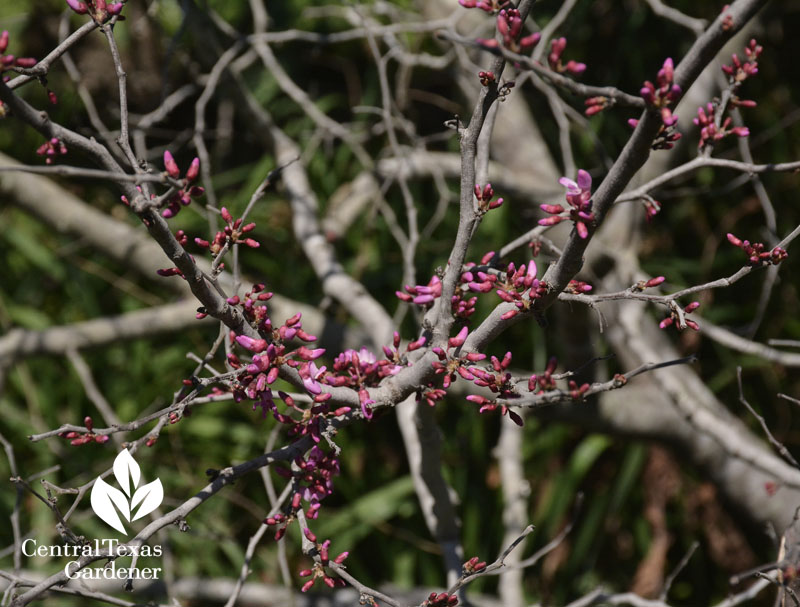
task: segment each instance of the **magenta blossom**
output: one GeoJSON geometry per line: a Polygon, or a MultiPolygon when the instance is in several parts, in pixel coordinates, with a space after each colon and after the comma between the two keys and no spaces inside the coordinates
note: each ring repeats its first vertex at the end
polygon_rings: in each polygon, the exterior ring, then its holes
{"type": "Polygon", "coordinates": [[[101,23],[108,21],[111,17],[119,15],[124,7],[124,2],[109,3],[104,0],[86,0],[85,2],[80,0],[66,0],[67,5],[76,13],[82,15],[88,13],[96,22],[101,23]]]}
{"type": "Polygon", "coordinates": [[[405,285],[406,294],[398,290],[395,295],[400,299],[406,302],[412,302],[418,305],[425,305],[432,304],[436,298],[440,297],[442,292],[442,286],[441,281],[438,276],[433,276],[427,286],[421,285],[409,286],[411,285],[405,285]]]}
{"type": "Polygon", "coordinates": [[[558,73],[562,73],[569,72],[577,75],[585,71],[587,65],[571,60],[564,64],[562,63],[561,56],[566,48],[567,42],[566,38],[562,37],[551,41],[551,50],[548,56],[548,62],[552,70],[558,73]]]}
{"type": "MultiPolygon", "coordinates": [[[[9,32],[4,30],[0,35],[0,73],[2,73],[6,70],[16,68],[14,67],[25,68],[32,68],[37,62],[37,60],[33,58],[29,58],[17,57],[12,54],[4,54],[8,47],[9,43],[9,32]]],[[[0,111],[0,116],[3,114],[0,111]]]]}
{"type": "Polygon", "coordinates": [[[592,180],[590,175],[587,171],[580,169],[577,176],[577,182],[565,177],[560,178],[559,183],[567,189],[566,199],[570,206],[568,217],[563,215],[565,210],[563,206],[546,204],[540,205],[544,211],[553,216],[539,220],[538,224],[547,226],[556,224],[568,218],[574,221],[577,232],[581,238],[586,238],[588,234],[588,226],[594,222],[595,218],[592,208],[591,191],[592,180]]]}
{"type": "Polygon", "coordinates": [[[723,65],[721,69],[728,76],[730,81],[738,86],[742,82],[749,77],[758,73],[758,64],[757,60],[763,49],[759,44],[752,38],[744,50],[747,60],[742,62],[735,53],[732,56],[732,65],[723,65]]]}
{"type": "MultiPolygon", "coordinates": [[[[497,30],[503,39],[503,46],[513,52],[517,53],[535,46],[541,38],[541,34],[537,32],[521,38],[523,26],[523,20],[519,11],[514,8],[508,8],[500,11],[497,16],[497,30]]],[[[478,43],[488,48],[498,48],[498,41],[494,39],[477,39],[478,43]]]]}
{"type": "Polygon", "coordinates": [[[660,110],[662,121],[665,127],[674,126],[677,122],[677,117],[673,115],[669,107],[678,101],[682,91],[680,87],[673,82],[674,76],[674,66],[672,58],[667,58],[664,62],[663,66],[658,72],[655,86],[651,81],[646,81],[640,91],[640,94],[649,107],[660,110]]]}
{"type": "Polygon", "coordinates": [[[460,5],[465,8],[478,8],[488,13],[493,13],[498,11],[509,2],[506,0],[458,0],[460,5]]]}
{"type": "Polygon", "coordinates": [[[65,155],[67,152],[67,148],[63,141],[57,138],[53,137],[40,146],[36,151],[37,154],[45,157],[46,164],[52,164],[55,158],[61,155],[65,155]]]}
{"type": "MultiPolygon", "coordinates": [[[[199,157],[193,159],[182,180],[180,180],[181,186],[167,201],[166,207],[162,212],[162,216],[167,219],[171,218],[178,214],[183,206],[187,206],[191,203],[191,199],[198,197],[204,194],[204,188],[192,184],[199,177],[200,164],[199,157]]],[[[165,150],[163,157],[164,161],[165,171],[170,178],[178,180],[180,176],[180,170],[174,158],[169,150],[165,150]]],[[[209,242],[201,240],[198,244],[205,247],[209,247],[209,242]]],[[[223,211],[227,212],[224,207],[223,211]]],[[[253,223],[252,227],[256,227],[253,223]]]]}
{"type": "Polygon", "coordinates": [[[303,380],[304,386],[308,392],[314,395],[318,395],[322,393],[322,388],[318,380],[322,379],[326,370],[325,366],[318,368],[314,362],[310,362],[301,365],[298,371],[303,380]]]}
{"type": "Polygon", "coordinates": [[[702,147],[710,145],[719,140],[731,134],[741,137],[745,137],[749,136],[749,129],[746,127],[730,127],[732,120],[731,116],[726,117],[718,127],[716,121],[715,115],[716,107],[711,103],[707,103],[705,109],[701,106],[697,111],[698,117],[693,119],[694,124],[701,128],[698,147],[702,147]]]}
{"type": "Polygon", "coordinates": [[[380,360],[370,351],[365,346],[358,350],[348,349],[335,358],[333,368],[338,373],[348,372],[354,379],[369,380],[370,385],[375,385],[384,377],[397,374],[403,369],[402,365],[393,364],[388,360],[380,360]]]}

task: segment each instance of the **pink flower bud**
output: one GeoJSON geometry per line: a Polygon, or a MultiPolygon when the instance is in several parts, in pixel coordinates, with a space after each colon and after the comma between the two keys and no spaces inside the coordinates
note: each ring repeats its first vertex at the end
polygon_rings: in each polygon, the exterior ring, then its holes
{"type": "Polygon", "coordinates": [[[180,271],[178,268],[172,267],[174,268],[159,269],[156,271],[159,276],[166,277],[180,275],[180,271]]]}
{"type": "Polygon", "coordinates": [[[67,5],[75,12],[78,14],[87,14],[88,8],[85,3],[78,0],[66,0],[67,5]]]}
{"type": "Polygon", "coordinates": [[[729,242],[735,246],[740,247],[742,246],[742,241],[731,233],[727,233],[727,238],[729,242]]]}
{"type": "Polygon", "coordinates": [[[465,341],[468,334],[468,327],[464,326],[459,332],[456,337],[450,338],[448,341],[448,345],[451,347],[459,347],[463,345],[465,341]]]}
{"type": "Polygon", "coordinates": [[[163,155],[165,168],[169,176],[174,179],[178,178],[180,174],[180,171],[171,153],[167,150],[165,150],[163,155]]]}
{"type": "Polygon", "coordinates": [[[553,216],[549,217],[538,220],[538,225],[546,226],[550,226],[555,225],[559,223],[565,219],[559,216],[553,216]]]}
{"type": "Polygon", "coordinates": [[[305,356],[303,360],[315,360],[324,354],[326,350],[323,348],[309,349],[304,346],[300,346],[302,347],[298,350],[303,350],[305,356]]]}
{"type": "Polygon", "coordinates": [[[561,205],[541,204],[540,208],[547,213],[552,214],[558,214],[563,213],[564,209],[561,205]]]}
{"type": "Polygon", "coordinates": [[[305,583],[301,588],[301,592],[306,592],[312,588],[315,582],[316,578],[313,578],[305,583]]]}
{"type": "Polygon", "coordinates": [[[458,367],[457,370],[458,374],[463,378],[469,381],[473,380],[474,378],[472,374],[466,369],[463,367],[458,367]]]}
{"type": "Polygon", "coordinates": [[[664,62],[663,67],[663,71],[666,82],[672,82],[674,73],[674,64],[672,58],[667,58],[664,62]]]}
{"type": "Polygon", "coordinates": [[[645,283],[645,288],[649,288],[657,286],[661,284],[665,281],[665,277],[663,276],[657,276],[659,277],[652,278],[645,283]]]}
{"type": "Polygon", "coordinates": [[[254,339],[245,335],[238,335],[235,339],[238,344],[251,351],[257,353],[263,352],[267,347],[267,342],[263,339],[254,339]]]}
{"type": "Polygon", "coordinates": [[[575,74],[579,74],[583,73],[586,69],[586,63],[578,62],[571,60],[566,63],[565,70],[575,74]]]}
{"type": "Polygon", "coordinates": [[[541,38],[541,33],[537,32],[525,37],[520,40],[520,46],[524,49],[533,47],[537,45],[541,38]]]}
{"type": "Polygon", "coordinates": [[[186,173],[185,177],[187,182],[191,183],[198,177],[200,164],[199,158],[195,157],[192,161],[189,168],[186,173]]]}
{"type": "Polygon", "coordinates": [[[425,345],[427,338],[423,336],[417,340],[412,342],[408,344],[407,351],[409,352],[413,351],[425,345]]]}

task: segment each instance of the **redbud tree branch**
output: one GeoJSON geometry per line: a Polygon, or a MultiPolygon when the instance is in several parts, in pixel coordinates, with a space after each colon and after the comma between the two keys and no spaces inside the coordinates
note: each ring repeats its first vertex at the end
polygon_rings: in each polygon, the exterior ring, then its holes
{"type": "Polygon", "coordinates": [[[554,85],[580,97],[588,97],[601,96],[607,98],[617,105],[645,109],[645,102],[641,97],[629,94],[612,86],[599,86],[585,85],[554,71],[528,56],[516,53],[502,46],[488,47],[472,39],[463,37],[448,31],[442,31],[437,33],[440,38],[469,47],[477,48],[511,63],[519,68],[531,70],[554,85]]]}
{"type": "MultiPolygon", "coordinates": [[[[208,363],[229,330],[254,339],[272,336],[261,334],[227,298],[231,283],[221,272],[222,252],[211,266],[193,260],[176,239],[157,208],[164,196],[151,201],[147,184],[160,182],[144,168],[144,158],[137,158],[130,146],[126,78],[110,24],[102,27],[114,61],[119,92],[120,144],[130,167],[123,170],[105,146],[54,123],[19,98],[4,84],[0,83],[0,98],[16,116],[48,137],[56,137],[88,156],[103,169],[93,172],[75,167],[61,168],[62,173],[115,180],[151,236],[183,276],[206,313],[221,321],[221,337],[194,373],[211,372],[211,377],[193,377],[192,390],[180,391],[171,406],[132,422],[94,431],[111,433],[134,430],[154,421],[157,427],[136,441],[137,445],[161,429],[170,415],[196,404],[215,401],[215,397],[200,396],[203,389],[217,383],[231,390],[247,370],[218,373],[208,363]],[[133,185],[145,185],[141,195],[133,185]]],[[[375,410],[390,408],[411,397],[434,378],[432,345],[445,346],[455,321],[450,307],[471,241],[483,217],[474,203],[474,185],[487,164],[488,147],[477,153],[500,94],[497,82],[483,88],[466,127],[456,120],[456,131],[460,139],[460,203],[457,233],[442,280],[442,294],[425,317],[422,331],[429,343],[402,357],[402,370],[367,391],[375,410]]],[[[337,300],[367,328],[375,346],[391,342],[392,322],[386,311],[363,286],[345,272],[319,227],[317,200],[302,162],[293,162],[303,150],[274,123],[263,107],[255,124],[271,137],[279,164],[286,164],[283,177],[293,210],[295,233],[326,293],[337,300]]],[[[582,257],[595,231],[645,159],[660,125],[654,113],[647,110],[630,140],[594,195],[597,224],[583,240],[574,231],[558,261],[544,275],[551,291],[534,305],[534,313],[538,318],[557,298],[569,300],[563,290],[582,265],[582,257]]],[[[230,76],[255,112],[253,97],[243,85],[240,70],[251,59],[236,56],[249,44],[261,47],[262,62],[275,73],[277,63],[271,52],[264,52],[267,37],[236,42],[215,65],[197,104],[194,136],[206,185],[210,187],[211,166],[205,144],[204,110],[224,78],[230,76]]],[[[141,544],[161,527],[179,521],[236,477],[281,460],[291,461],[306,452],[313,442],[308,438],[235,467],[226,469],[195,497],[149,525],[133,542],[141,544]]],[[[734,25],[721,27],[721,17],[703,34],[675,71],[676,81],[685,91],[727,38],[764,3],[753,0],[739,0],[724,14],[734,25]]],[[[620,387],[639,373],[689,361],[683,360],[644,364],[607,382],[593,384],[577,393],[561,390],[500,401],[505,405],[534,407],[553,402],[578,401],[586,396],[620,387]]],[[[320,128],[335,134],[350,146],[366,168],[372,168],[372,161],[361,148],[361,141],[316,108],[285,72],[277,73],[279,84],[320,128]]],[[[527,59],[499,48],[492,67],[495,74],[501,77],[507,59],[528,67],[551,82],[579,94],[601,95],[604,87],[584,87],[527,59]]],[[[360,395],[353,389],[324,386],[333,403],[352,406],[351,413],[320,419],[325,438],[330,442],[334,431],[366,416],[359,411],[360,395]]],[[[499,317],[515,306],[502,303],[457,349],[465,353],[480,350],[524,315],[507,322],[499,317]]],[[[698,290],[731,284],[752,270],[745,268],[731,277],[662,296],[647,296],[629,291],[586,297],[589,303],[635,298],[667,305],[698,290]]],[[[399,162],[403,152],[398,141],[385,68],[380,71],[383,127],[388,129],[392,153],[399,162]]],[[[357,31],[367,40],[380,68],[392,53],[382,56],[375,38],[377,32],[392,33],[365,20],[370,25],[357,31]]],[[[16,600],[20,606],[41,595],[50,585],[66,581],[63,576],[52,576],[16,600]]],[[[702,415],[691,412],[694,421],[717,440],[723,440],[726,434],[702,415]]],[[[402,175],[400,182],[410,224],[409,233],[416,231],[414,206],[402,175]]],[[[282,365],[280,376],[299,388],[305,379],[293,366],[282,365]]],[[[616,101],[644,108],[644,100],[609,88],[616,101]]],[[[86,432],[93,429],[69,424],[35,438],[39,440],[65,431],[86,432]]],[[[254,19],[260,36],[267,16],[254,5],[254,19]]],[[[378,595],[342,571],[342,575],[363,592],[378,595]]],[[[409,271],[413,271],[413,245],[404,253],[409,271]]],[[[524,20],[532,3],[523,0],[518,7],[524,20]]],[[[217,223],[213,196],[208,218],[212,227],[217,223]]],[[[769,461],[744,453],[765,470],[769,461]]],[[[238,288],[238,268],[234,274],[232,296],[238,288]]],[[[180,186],[160,175],[161,185],[180,186]]],[[[82,566],[104,557],[93,554],[82,566]]],[[[301,509],[297,517],[307,529],[301,509]]],[[[508,551],[497,560],[501,567],[508,551]]],[[[85,493],[85,485],[72,510],[85,493]]],[[[564,123],[561,134],[569,137],[564,123]]],[[[66,40],[78,41],[74,34],[66,40]]]]}
{"type": "Polygon", "coordinates": [[[15,68],[21,75],[8,82],[8,87],[13,90],[33,80],[46,76],[53,63],[78,42],[100,26],[93,19],[85,23],[78,29],[71,34],[58,45],[45,57],[37,62],[35,66],[26,69],[15,68]]]}
{"type": "MultiPolygon", "coordinates": [[[[618,197],[649,156],[652,143],[662,123],[658,114],[652,111],[645,111],[635,130],[610,170],[593,195],[593,207],[599,226],[618,197]]],[[[737,0],[711,24],[704,34],[696,41],[675,69],[674,80],[683,92],[687,90],[722,47],[766,2],[762,0],[737,0]],[[723,27],[726,17],[732,18],[732,25],[723,27]]],[[[547,309],[582,267],[584,251],[591,241],[594,231],[590,231],[588,238],[582,238],[574,229],[564,249],[564,253],[555,264],[549,267],[544,278],[552,290],[534,304],[535,310],[540,312],[547,309]]]]}

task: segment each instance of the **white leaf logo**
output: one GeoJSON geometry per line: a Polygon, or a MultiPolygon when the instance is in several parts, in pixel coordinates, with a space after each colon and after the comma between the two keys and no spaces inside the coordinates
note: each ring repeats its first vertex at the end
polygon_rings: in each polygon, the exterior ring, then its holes
{"type": "Polygon", "coordinates": [[[114,462],[113,467],[114,474],[119,484],[129,498],[131,494],[129,480],[132,480],[134,489],[138,485],[140,478],[140,468],[127,449],[119,453],[114,462]]]}
{"type": "Polygon", "coordinates": [[[141,506],[131,520],[134,521],[139,519],[155,510],[161,503],[164,497],[162,484],[158,478],[156,480],[141,487],[134,493],[131,502],[131,508],[135,508],[141,501],[141,506]]]}
{"type": "Polygon", "coordinates": [[[116,458],[113,465],[113,471],[116,479],[123,491],[113,487],[98,477],[92,490],[90,501],[92,509],[102,520],[116,530],[127,535],[125,528],[119,514],[123,516],[126,521],[131,522],[139,519],[154,511],[161,503],[164,496],[163,487],[159,478],[138,488],[141,477],[140,467],[126,448],[116,458]],[[139,506],[134,516],[131,518],[132,511],[139,506]]]}

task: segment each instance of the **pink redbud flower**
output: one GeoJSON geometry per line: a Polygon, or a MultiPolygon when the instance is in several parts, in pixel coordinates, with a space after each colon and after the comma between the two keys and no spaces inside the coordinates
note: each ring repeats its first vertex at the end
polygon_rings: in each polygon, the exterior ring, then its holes
{"type": "Polygon", "coordinates": [[[609,107],[609,99],[604,96],[588,97],[584,103],[586,107],[584,114],[587,116],[591,116],[600,112],[609,107]]]}
{"type": "MultiPolygon", "coordinates": [[[[580,169],[577,176],[577,182],[565,177],[560,178],[559,183],[567,189],[566,199],[570,206],[569,217],[575,224],[577,232],[581,238],[586,238],[588,234],[588,226],[594,222],[595,217],[592,211],[591,190],[592,180],[590,175],[587,171],[580,169]]],[[[554,225],[565,219],[559,215],[538,220],[539,225],[554,225]]],[[[540,205],[546,213],[561,214],[565,209],[560,205],[540,205]]]]}
{"type": "Polygon", "coordinates": [[[721,68],[725,74],[729,76],[729,81],[737,87],[750,76],[752,76],[758,73],[758,65],[757,60],[763,49],[760,45],[758,45],[755,39],[751,39],[744,51],[746,59],[743,63],[735,53],[732,56],[732,65],[723,65],[721,68]]]}
{"type": "Polygon", "coordinates": [[[424,346],[427,340],[426,336],[419,337],[419,339],[409,343],[407,347],[407,351],[410,352],[420,348],[420,347],[424,346]]]}
{"type": "Polygon", "coordinates": [[[263,339],[254,339],[245,335],[238,335],[235,339],[238,344],[247,349],[255,353],[260,353],[267,349],[267,342],[263,339]]]}
{"type": "Polygon", "coordinates": [[[483,187],[477,183],[474,187],[475,198],[477,199],[479,212],[481,214],[485,213],[489,210],[496,208],[502,205],[504,199],[500,198],[493,201],[494,191],[492,188],[491,184],[487,184],[483,187]]]}
{"type": "Polygon", "coordinates": [[[192,161],[189,168],[186,173],[185,177],[188,182],[193,182],[197,177],[199,173],[199,167],[200,163],[199,158],[195,157],[192,161]]]}
{"type": "MultiPolygon", "coordinates": [[[[513,52],[519,53],[523,50],[533,47],[539,42],[541,36],[538,32],[524,37],[520,38],[523,26],[523,21],[518,10],[514,8],[501,9],[498,14],[496,24],[498,32],[503,39],[503,46],[513,52]]],[[[497,41],[493,39],[488,40],[479,40],[477,41],[485,46],[494,48],[497,47],[497,41]]]]}
{"type": "Polygon", "coordinates": [[[85,3],[78,0],[66,0],[67,5],[75,12],[78,14],[87,14],[88,8],[85,3]]]}
{"type": "Polygon", "coordinates": [[[681,88],[673,82],[674,76],[674,66],[672,58],[667,58],[658,73],[655,86],[651,81],[645,81],[640,91],[640,94],[648,106],[652,108],[660,111],[663,124],[667,127],[675,125],[678,119],[673,115],[669,107],[678,101],[681,94],[681,88]]]}
{"type": "Polygon", "coordinates": [[[53,137],[40,146],[36,151],[37,154],[41,156],[45,156],[45,160],[46,164],[51,164],[56,157],[60,155],[65,155],[67,152],[67,147],[60,139],[53,137]]]}
{"type": "Polygon", "coordinates": [[[364,419],[371,420],[373,416],[373,411],[369,405],[375,404],[375,401],[370,398],[368,391],[362,388],[359,392],[359,399],[362,412],[364,419]]]}
{"type": "Polygon", "coordinates": [[[174,179],[178,178],[180,174],[180,171],[178,166],[174,159],[173,155],[167,150],[165,150],[163,155],[164,159],[164,165],[168,175],[174,179]]]}
{"type": "MultiPolygon", "coordinates": [[[[0,35],[0,73],[7,69],[10,69],[14,67],[25,68],[30,68],[36,65],[37,60],[33,58],[27,58],[17,57],[12,54],[4,55],[9,43],[9,32],[4,30],[0,35]]],[[[5,110],[2,109],[2,105],[0,102],[0,116],[5,115],[5,110]]]]}
{"type": "Polygon", "coordinates": [[[496,81],[496,77],[494,73],[490,71],[478,71],[478,77],[483,87],[484,86],[489,86],[489,84],[496,81]]]}
{"type": "Polygon", "coordinates": [[[106,0],[86,0],[85,2],[78,0],[66,0],[67,5],[78,14],[84,14],[89,13],[93,20],[99,23],[104,23],[114,16],[119,15],[124,7],[124,2],[107,4],[106,0]]]}
{"type": "Polygon", "coordinates": [[[468,333],[468,327],[464,326],[459,332],[456,337],[449,338],[448,343],[449,347],[459,347],[463,345],[467,337],[468,333]]]}
{"type": "MultiPolygon", "coordinates": [[[[585,71],[586,67],[585,63],[580,63],[570,60],[566,64],[562,64],[561,57],[566,48],[567,42],[566,38],[562,37],[551,41],[551,50],[548,56],[548,63],[551,69],[558,73],[562,73],[569,72],[577,75],[585,71]]],[[[594,113],[601,110],[597,109],[594,113]]]]}

